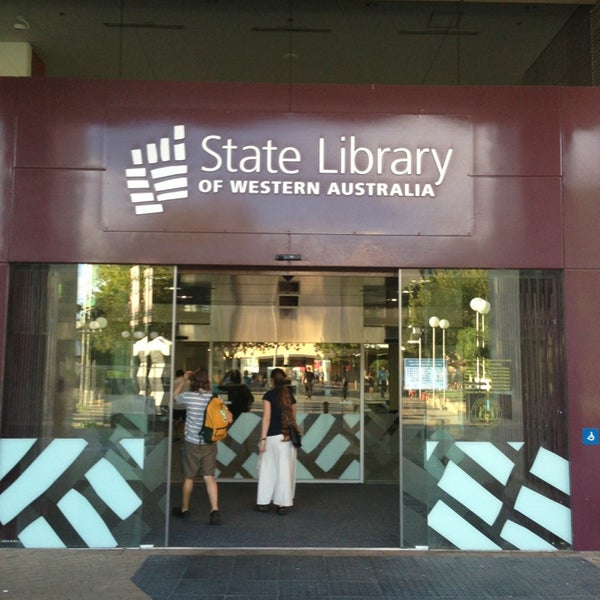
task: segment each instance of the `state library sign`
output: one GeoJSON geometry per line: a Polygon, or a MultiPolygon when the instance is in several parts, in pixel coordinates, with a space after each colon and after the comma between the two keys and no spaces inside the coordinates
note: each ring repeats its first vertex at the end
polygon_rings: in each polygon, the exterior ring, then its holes
{"type": "Polygon", "coordinates": [[[294,233],[385,235],[471,235],[473,218],[472,165],[472,127],[468,116],[407,115],[305,114],[241,112],[157,112],[123,109],[110,111],[106,134],[106,170],[103,197],[103,221],[105,230],[118,231],[294,233]]]}

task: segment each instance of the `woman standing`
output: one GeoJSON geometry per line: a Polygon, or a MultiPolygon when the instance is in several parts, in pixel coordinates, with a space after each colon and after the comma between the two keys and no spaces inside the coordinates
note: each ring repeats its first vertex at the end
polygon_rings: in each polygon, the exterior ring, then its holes
{"type": "Polygon", "coordinates": [[[296,408],[296,401],[286,380],[285,371],[276,367],[271,373],[272,388],[263,395],[263,415],[261,427],[261,435],[258,446],[260,454],[259,459],[257,501],[257,511],[268,512],[272,502],[275,506],[278,515],[287,515],[287,509],[293,505],[295,490],[296,448],[292,445],[289,435],[289,427],[297,428],[295,416],[296,408]]]}

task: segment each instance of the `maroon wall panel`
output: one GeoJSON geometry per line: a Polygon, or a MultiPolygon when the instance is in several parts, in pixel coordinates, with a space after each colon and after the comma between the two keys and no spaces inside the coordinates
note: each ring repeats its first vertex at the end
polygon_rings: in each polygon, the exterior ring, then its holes
{"type": "MultiPolygon", "coordinates": [[[[541,88],[463,88],[303,86],[94,81],[27,80],[19,83],[19,129],[15,191],[16,210],[10,259],[14,261],[60,261],[133,262],[273,266],[275,254],[291,251],[303,254],[302,266],[333,267],[461,266],[503,268],[519,266],[561,268],[562,260],[560,193],[560,150],[558,130],[558,91],[541,88]],[[247,206],[253,221],[265,225],[255,235],[224,233],[224,226],[207,231],[205,223],[224,209],[209,198],[197,220],[202,219],[204,232],[176,233],[105,229],[100,210],[107,165],[105,121],[117,109],[153,108],[176,119],[184,110],[295,111],[342,114],[352,106],[355,113],[467,115],[473,127],[473,216],[474,220],[466,235],[433,235],[421,227],[411,235],[374,235],[354,234],[350,225],[344,234],[313,236],[310,231],[286,237],[290,222],[301,218],[307,207],[299,198],[296,206],[284,210],[276,197],[247,206]],[[36,231],[36,244],[32,245],[25,232],[36,231]],[[221,243],[221,251],[215,251],[215,239],[221,243]]],[[[431,231],[443,230],[443,217],[432,214],[431,231]]]]}
{"type": "Polygon", "coordinates": [[[564,183],[565,237],[565,267],[570,268],[600,268],[600,237],[597,226],[600,222],[600,88],[571,88],[563,90],[564,183]]]}
{"type": "Polygon", "coordinates": [[[11,232],[11,262],[80,262],[79,253],[89,262],[103,261],[102,247],[109,241],[102,238],[100,226],[102,170],[16,168],[15,172],[14,195],[16,199],[11,232]],[[49,252],[50,260],[42,259],[44,252],[49,252]]]}
{"type": "Polygon", "coordinates": [[[23,79],[19,84],[18,112],[19,124],[19,135],[17,149],[17,165],[31,167],[104,169],[104,129],[106,114],[111,107],[150,107],[170,108],[174,111],[190,109],[219,110],[286,110],[289,103],[289,92],[285,86],[262,86],[177,83],[141,82],[45,79],[23,79]]]}
{"type": "Polygon", "coordinates": [[[99,82],[55,80],[51,79],[35,78],[19,80],[18,107],[18,133],[16,153],[16,165],[23,167],[87,169],[102,169],[104,162],[103,138],[104,140],[105,88],[99,82]]]}
{"type": "MultiPolygon", "coordinates": [[[[11,260],[17,262],[149,262],[159,264],[191,264],[255,266],[282,266],[275,259],[276,254],[291,252],[302,254],[302,267],[429,267],[558,268],[561,263],[561,226],[558,178],[477,178],[474,183],[475,195],[475,228],[472,236],[343,236],[262,234],[127,232],[108,232],[101,228],[102,171],[20,168],[15,170],[15,210],[12,231],[11,260]]],[[[210,208],[203,214],[210,221],[210,208]]]]}
{"type": "Polygon", "coordinates": [[[8,256],[8,233],[10,229],[10,220],[12,201],[11,195],[12,181],[12,167],[14,159],[14,148],[16,120],[15,116],[16,100],[16,78],[0,78],[0,262],[6,261],[8,256]]]}
{"type": "Polygon", "coordinates": [[[600,546],[600,522],[597,517],[600,504],[600,481],[597,476],[600,469],[600,445],[583,445],[582,428],[600,428],[600,380],[598,340],[600,336],[600,321],[597,316],[600,293],[600,236],[597,231],[600,219],[600,90],[596,88],[570,88],[561,90],[563,97],[564,200],[565,275],[566,319],[569,401],[570,451],[574,547],[579,550],[597,550],[600,546]]]}
{"type": "Polygon", "coordinates": [[[598,317],[598,299],[600,295],[600,270],[567,270],[565,276],[566,341],[567,345],[569,404],[569,426],[573,530],[574,548],[578,550],[597,550],[600,546],[600,520],[597,515],[600,504],[600,445],[583,445],[582,428],[600,428],[600,378],[598,342],[600,338],[600,321],[598,317]]]}
{"type": "Polygon", "coordinates": [[[417,114],[445,114],[472,115],[474,126],[474,175],[556,176],[560,174],[559,122],[560,111],[560,94],[558,88],[536,87],[434,87],[377,86],[317,85],[294,86],[292,111],[325,112],[342,111],[364,113],[417,114]]]}
{"type": "Polygon", "coordinates": [[[8,265],[4,263],[0,263],[0,424],[2,420],[2,413],[4,385],[5,361],[5,357],[7,349],[6,344],[7,309],[9,274],[9,269],[8,265]]]}

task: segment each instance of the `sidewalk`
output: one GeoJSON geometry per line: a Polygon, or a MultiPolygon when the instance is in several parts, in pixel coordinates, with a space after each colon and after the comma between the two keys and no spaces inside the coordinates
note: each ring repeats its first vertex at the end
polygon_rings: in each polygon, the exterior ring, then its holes
{"type": "Polygon", "coordinates": [[[498,598],[527,599],[600,599],[600,554],[567,552],[539,554],[523,553],[481,553],[393,551],[281,550],[118,549],[114,550],[49,550],[1,549],[0,554],[0,600],[77,600],[89,598],[96,600],[128,599],[179,600],[195,598],[254,600],[314,599],[339,600],[347,598],[388,600],[394,598],[434,598],[438,600],[498,598]]]}

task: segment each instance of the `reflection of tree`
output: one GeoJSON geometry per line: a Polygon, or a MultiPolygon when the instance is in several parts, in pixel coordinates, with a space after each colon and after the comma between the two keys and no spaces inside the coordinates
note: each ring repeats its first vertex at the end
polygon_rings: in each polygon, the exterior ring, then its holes
{"type": "Polygon", "coordinates": [[[314,345],[317,352],[328,358],[334,358],[347,357],[360,352],[360,345],[358,344],[321,343],[315,343],[314,345]]]}
{"type": "Polygon", "coordinates": [[[370,375],[377,379],[379,372],[382,368],[388,371],[389,369],[389,362],[387,358],[378,358],[372,361],[368,367],[368,371],[370,375]]]}
{"type": "Polygon", "coordinates": [[[302,349],[302,344],[297,343],[251,342],[229,341],[227,342],[219,342],[215,343],[216,347],[222,348],[227,350],[231,356],[237,355],[244,356],[257,352],[264,353],[274,352],[276,350],[294,350],[298,351],[302,349]]]}
{"type": "Polygon", "coordinates": [[[331,360],[331,373],[332,379],[340,381],[351,374],[352,370],[356,367],[355,358],[360,358],[360,344],[323,343],[315,343],[314,345],[316,350],[323,358],[331,360]]]}
{"type": "MultiPolygon", "coordinates": [[[[424,332],[429,330],[428,319],[433,315],[450,320],[450,327],[446,333],[447,352],[453,360],[474,359],[478,352],[476,340],[475,315],[469,306],[472,298],[477,297],[488,298],[488,283],[487,270],[478,269],[468,270],[422,270],[420,279],[409,283],[407,287],[408,295],[408,325],[412,327],[421,327],[424,332]]],[[[424,344],[423,349],[427,352],[428,346],[424,344]]]]}
{"type": "MultiPolygon", "coordinates": [[[[99,265],[96,272],[95,290],[94,295],[95,307],[102,311],[102,315],[107,319],[108,324],[101,336],[97,336],[94,340],[94,350],[99,353],[107,353],[123,342],[122,331],[129,331],[131,314],[130,303],[131,281],[130,266],[118,265],[99,265]]],[[[154,267],[152,291],[154,304],[170,305],[172,301],[173,272],[171,267],[154,267]]],[[[170,330],[170,323],[159,321],[155,321],[148,325],[150,329],[167,334],[170,330]]]]}

